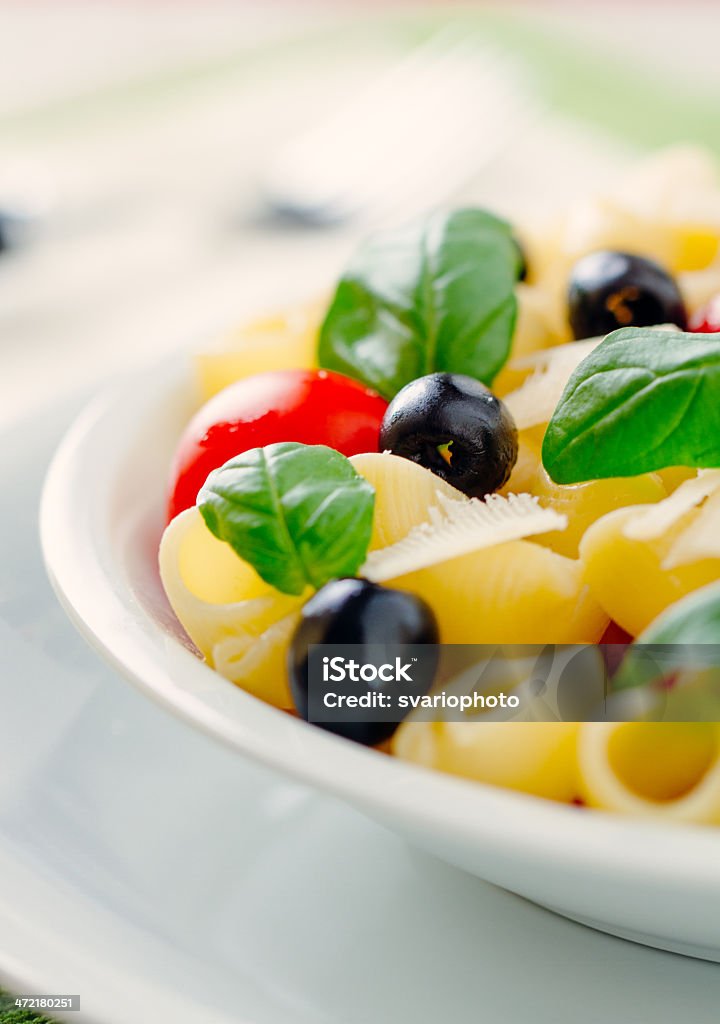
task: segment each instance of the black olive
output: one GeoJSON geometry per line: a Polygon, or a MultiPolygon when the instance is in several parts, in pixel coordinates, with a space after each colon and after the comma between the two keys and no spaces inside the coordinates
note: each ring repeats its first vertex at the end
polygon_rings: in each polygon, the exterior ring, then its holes
{"type": "Polygon", "coordinates": [[[288,661],[291,692],[298,714],[333,733],[366,745],[377,745],[390,737],[409,708],[402,713],[395,704],[391,710],[392,720],[365,720],[361,707],[352,719],[339,714],[334,720],[318,721],[314,714],[319,696],[325,688],[331,691],[397,694],[399,685],[405,688],[410,684],[412,693],[427,693],[432,684],[437,666],[439,635],[436,619],[430,607],[418,597],[406,592],[389,589],[362,579],[341,579],[325,584],[303,607],[300,621],[291,642],[288,661]],[[412,682],[377,679],[371,683],[361,680],[354,688],[349,677],[340,683],[317,678],[318,661],[313,662],[314,675],[311,681],[310,649],[311,645],[322,645],[341,656],[346,653],[355,657],[364,647],[368,653],[368,663],[374,663],[378,654],[387,651],[391,660],[409,650],[418,655],[420,645],[431,645],[413,666],[412,682]]]}
{"type": "Polygon", "coordinates": [[[675,324],[683,330],[687,329],[687,311],[676,282],[659,264],[645,257],[617,251],[598,251],[585,256],[574,265],[570,277],[568,293],[569,318],[575,340],[605,335],[619,328],[634,326],[652,326],[669,323],[675,324]]]}
{"type": "Polygon", "coordinates": [[[424,466],[450,484],[471,497],[482,497],[499,489],[507,482],[518,455],[517,427],[509,410],[486,386],[469,376],[446,373],[433,373],[413,381],[400,390],[386,410],[380,429],[380,448],[424,466]]]}

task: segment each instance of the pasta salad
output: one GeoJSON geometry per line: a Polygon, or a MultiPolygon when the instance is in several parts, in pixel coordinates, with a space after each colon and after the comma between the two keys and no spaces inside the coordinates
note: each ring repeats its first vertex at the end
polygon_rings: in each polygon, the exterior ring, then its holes
{"type": "MultiPolygon", "coordinates": [[[[162,581],[173,610],[202,658],[218,673],[263,701],[310,720],[308,663],[313,645],[625,645],[623,663],[607,666],[611,689],[631,687],[629,667],[644,645],[714,644],[720,640],[720,179],[710,156],[685,149],[662,153],[640,165],[606,194],[589,198],[542,224],[511,223],[483,209],[442,210],[370,238],[356,251],[331,296],[242,327],[194,359],[199,405],[178,443],[170,473],[167,522],[158,554],[162,581]]],[[[619,812],[720,824],[720,726],[713,720],[523,721],[428,719],[411,710],[401,719],[316,723],[341,735],[433,769],[555,800],[619,812]]],[[[676,672],[662,685],[681,686],[676,672]]]]}

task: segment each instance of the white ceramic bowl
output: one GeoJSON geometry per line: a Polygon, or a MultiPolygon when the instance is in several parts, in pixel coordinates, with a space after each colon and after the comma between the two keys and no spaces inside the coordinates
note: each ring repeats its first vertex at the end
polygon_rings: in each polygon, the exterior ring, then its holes
{"type": "Polygon", "coordinates": [[[240,753],[340,797],[441,858],[563,914],[606,931],[652,945],[720,961],[720,830],[688,826],[667,826],[581,810],[431,772],[340,739],[271,708],[222,679],[191,652],[163,594],[155,564],[162,524],[165,484],[171,450],[195,403],[190,371],[179,357],[172,366],[164,365],[131,378],[91,403],[62,442],[47,478],[41,512],[42,541],[49,573],[68,614],[92,644],[135,685],[174,713],[240,753]]]}

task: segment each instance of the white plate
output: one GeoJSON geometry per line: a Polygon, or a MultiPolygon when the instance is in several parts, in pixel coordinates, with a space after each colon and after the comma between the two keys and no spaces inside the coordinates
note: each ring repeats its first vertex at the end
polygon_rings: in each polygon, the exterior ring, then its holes
{"type": "Polygon", "coordinates": [[[412,850],[385,830],[338,802],[277,778],[173,717],[129,687],[82,642],[57,605],[42,568],[33,513],[49,455],[71,412],[44,408],[42,414],[0,436],[0,479],[13,500],[3,506],[0,551],[0,981],[16,992],[81,993],[81,1020],[101,1024],[171,1021],[176,1024],[392,1024],[485,1019],[513,1024],[604,1024],[608,1021],[714,1022],[720,1000],[720,974],[714,966],[634,946],[579,927],[412,850]]]}
{"type": "Polygon", "coordinates": [[[166,475],[172,447],[194,404],[190,372],[178,361],[135,376],[93,402],[66,437],[48,475],[42,504],[41,529],[45,558],[55,586],[72,619],[98,649],[135,684],[179,716],[240,753],[338,796],[427,850],[494,883],[583,922],[641,942],[720,961],[720,831],[697,827],[668,827],[563,806],[429,772],[344,741],[284,715],[230,685],[200,662],[183,644],[180,630],[165,601],[155,567],[166,475]]]}

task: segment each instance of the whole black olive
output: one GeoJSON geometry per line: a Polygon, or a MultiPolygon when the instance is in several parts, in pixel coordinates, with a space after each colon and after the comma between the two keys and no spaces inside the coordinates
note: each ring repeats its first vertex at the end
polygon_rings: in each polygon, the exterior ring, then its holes
{"type": "Polygon", "coordinates": [[[570,324],[575,339],[583,339],[607,334],[619,328],[634,326],[653,326],[669,323],[675,324],[683,330],[687,328],[687,311],[676,282],[659,264],[645,257],[617,251],[598,251],[581,258],[573,267],[570,277],[568,292],[568,307],[570,324]]]}
{"type": "MultiPolygon", "coordinates": [[[[318,721],[314,713],[325,690],[347,694],[368,693],[380,695],[381,702],[400,692],[426,693],[431,687],[437,666],[439,634],[435,615],[425,602],[410,593],[390,589],[363,579],[348,578],[326,583],[304,606],[289,651],[290,688],[297,711],[302,717],[333,733],[366,745],[376,745],[389,738],[409,708],[402,712],[393,703],[392,720],[365,719],[362,707],[351,717],[341,712],[318,721]],[[410,650],[418,660],[408,657],[400,658],[411,678],[387,678],[392,672],[378,674],[374,680],[369,678],[377,668],[378,655],[384,662],[386,651],[394,672],[396,657],[410,650]],[[311,645],[322,645],[337,656],[323,659],[331,664],[327,673],[321,661],[310,662],[311,645]],[[358,664],[370,669],[368,673],[358,674],[358,664]],[[418,645],[430,645],[422,656],[418,645]],[[362,657],[363,649],[367,650],[367,660],[362,657]]],[[[332,694],[334,702],[337,707],[337,694],[332,694]]]]}
{"type": "Polygon", "coordinates": [[[518,455],[517,427],[509,410],[486,386],[469,376],[438,372],[420,378],[403,387],[387,407],[380,429],[380,448],[424,466],[470,497],[482,497],[499,489],[507,482],[518,455]]]}

